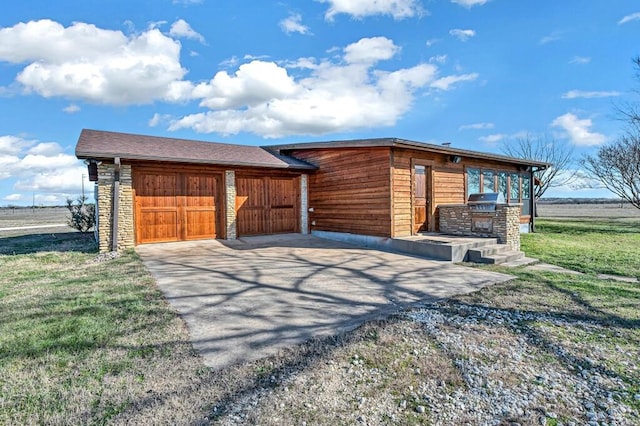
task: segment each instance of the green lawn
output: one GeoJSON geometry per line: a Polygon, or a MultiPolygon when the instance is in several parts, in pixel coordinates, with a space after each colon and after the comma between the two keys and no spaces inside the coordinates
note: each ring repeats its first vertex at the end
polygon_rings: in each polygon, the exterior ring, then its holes
{"type": "Polygon", "coordinates": [[[640,222],[631,220],[582,219],[578,220],[564,219],[537,219],[537,233],[522,234],[522,248],[529,256],[570,269],[591,274],[610,274],[640,278],[640,222]]]}
{"type": "Polygon", "coordinates": [[[0,255],[0,424],[99,424],[105,422],[145,395],[148,389],[147,376],[165,374],[170,364],[182,359],[191,351],[183,325],[165,302],[149,274],[132,251],[114,260],[98,263],[91,262],[96,255],[92,241],[75,233],[6,238],[2,240],[2,251],[16,254],[0,255]]]}

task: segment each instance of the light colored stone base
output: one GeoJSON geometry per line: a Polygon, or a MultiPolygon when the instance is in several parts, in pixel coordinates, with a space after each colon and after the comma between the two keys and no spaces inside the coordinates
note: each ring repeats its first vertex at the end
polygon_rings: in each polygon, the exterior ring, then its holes
{"type": "Polygon", "coordinates": [[[102,164],[98,166],[97,199],[97,225],[96,223],[99,252],[118,251],[133,247],[135,239],[134,230],[133,196],[131,166],[129,165],[121,165],[120,172],[119,197],[118,226],[118,238],[117,247],[112,247],[113,207],[113,194],[115,166],[112,164],[102,164]]]}
{"type": "Polygon", "coordinates": [[[521,204],[505,204],[497,205],[495,211],[474,211],[468,205],[439,205],[439,228],[442,233],[454,235],[484,237],[492,237],[497,238],[499,243],[508,245],[512,251],[520,251],[520,218],[521,204]],[[482,218],[491,220],[493,224],[491,232],[480,232],[472,230],[472,220],[475,218],[482,218]]]}

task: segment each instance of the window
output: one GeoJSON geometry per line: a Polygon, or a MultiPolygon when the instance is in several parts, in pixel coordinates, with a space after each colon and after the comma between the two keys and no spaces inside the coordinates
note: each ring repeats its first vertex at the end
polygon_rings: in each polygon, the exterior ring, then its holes
{"type": "Polygon", "coordinates": [[[484,170],[482,171],[483,181],[483,193],[491,192],[495,192],[494,173],[493,171],[489,170],[484,170]]]}
{"type": "Polygon", "coordinates": [[[522,178],[522,208],[521,215],[530,215],[531,213],[530,196],[531,192],[530,179],[530,175],[523,175],[522,178]]]}
{"type": "Polygon", "coordinates": [[[415,165],[414,170],[414,194],[415,198],[426,198],[426,179],[425,170],[426,172],[425,166],[421,165],[415,165]]]}
{"type": "Polygon", "coordinates": [[[501,193],[504,197],[505,201],[509,203],[522,203],[522,215],[530,215],[531,183],[531,178],[529,173],[520,173],[495,170],[472,168],[467,168],[467,194],[494,192],[501,193]]]}
{"type": "Polygon", "coordinates": [[[467,179],[468,187],[467,185],[468,194],[473,194],[480,193],[480,169],[467,169],[467,179]]]}
{"type": "Polygon", "coordinates": [[[505,172],[499,172],[498,175],[498,192],[502,194],[504,198],[505,201],[508,200],[508,184],[507,173],[505,172]]]}
{"type": "Polygon", "coordinates": [[[510,187],[509,200],[507,201],[514,203],[518,203],[520,198],[519,199],[520,193],[520,175],[515,173],[510,174],[510,187]]]}

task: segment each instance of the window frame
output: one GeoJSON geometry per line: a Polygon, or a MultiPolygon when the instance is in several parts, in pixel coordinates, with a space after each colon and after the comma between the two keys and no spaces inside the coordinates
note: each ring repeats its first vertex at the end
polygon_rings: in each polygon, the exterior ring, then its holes
{"type": "Polygon", "coordinates": [[[476,171],[479,177],[478,184],[479,193],[485,193],[485,189],[484,180],[486,172],[491,172],[493,176],[493,192],[500,192],[500,175],[504,174],[506,178],[506,188],[505,201],[508,203],[523,203],[523,200],[527,200],[530,204],[532,190],[531,186],[529,187],[529,199],[523,199],[524,191],[523,185],[528,177],[530,185],[531,185],[532,179],[531,173],[497,168],[469,167],[465,167],[465,189],[467,200],[470,194],[469,189],[469,171],[476,171]],[[517,198],[511,197],[512,178],[517,176],[518,180],[517,184],[518,192],[517,198]]]}

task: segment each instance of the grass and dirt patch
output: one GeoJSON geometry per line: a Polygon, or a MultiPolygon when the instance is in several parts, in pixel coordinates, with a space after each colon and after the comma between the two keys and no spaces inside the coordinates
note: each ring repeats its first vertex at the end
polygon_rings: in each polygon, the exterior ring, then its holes
{"type": "Polygon", "coordinates": [[[579,276],[558,273],[486,267],[515,275],[518,279],[468,295],[433,303],[385,321],[370,322],[353,331],[292,347],[273,357],[216,372],[204,366],[192,348],[185,324],[167,304],[133,250],[115,259],[95,263],[95,245],[77,233],[0,238],[0,424],[352,424],[510,424],[585,424],[589,422],[635,424],[640,408],[640,284],[597,279],[598,272],[639,277],[638,228],[623,221],[599,219],[595,222],[539,220],[539,233],[523,236],[523,247],[529,256],[587,273],[579,276]]]}
{"type": "Polygon", "coordinates": [[[562,218],[537,220],[537,233],[522,235],[522,248],[529,256],[570,269],[586,273],[597,274],[608,274],[640,278],[640,222],[633,220],[627,220],[596,218],[583,219],[579,220],[562,218]]]}

